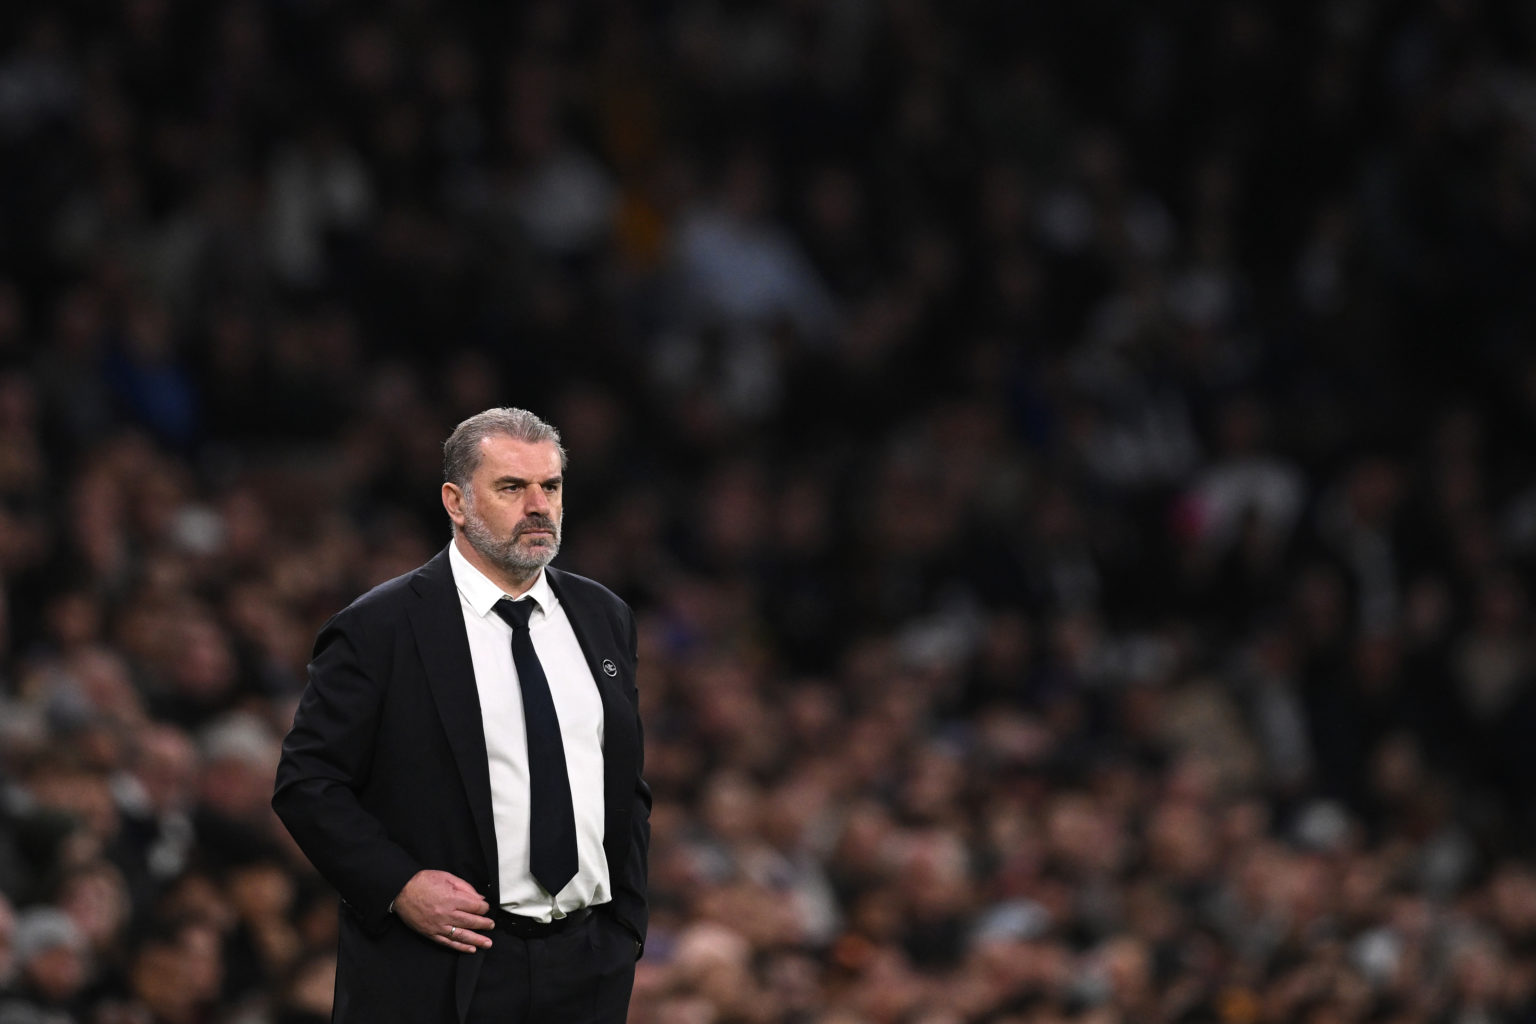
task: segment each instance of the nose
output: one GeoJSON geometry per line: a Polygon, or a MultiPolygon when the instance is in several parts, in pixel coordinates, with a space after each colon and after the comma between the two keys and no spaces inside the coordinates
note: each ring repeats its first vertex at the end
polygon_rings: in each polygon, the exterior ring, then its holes
{"type": "Polygon", "coordinates": [[[525,512],[547,513],[550,507],[549,498],[541,486],[533,486],[525,489],[525,512]]]}

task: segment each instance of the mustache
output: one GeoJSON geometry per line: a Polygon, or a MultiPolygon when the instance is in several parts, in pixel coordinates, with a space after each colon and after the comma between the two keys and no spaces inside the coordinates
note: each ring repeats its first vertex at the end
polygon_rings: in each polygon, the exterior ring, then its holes
{"type": "Polygon", "coordinates": [[[532,514],[519,523],[513,534],[514,539],[529,531],[536,530],[542,530],[558,536],[558,525],[552,518],[539,514],[532,514]]]}

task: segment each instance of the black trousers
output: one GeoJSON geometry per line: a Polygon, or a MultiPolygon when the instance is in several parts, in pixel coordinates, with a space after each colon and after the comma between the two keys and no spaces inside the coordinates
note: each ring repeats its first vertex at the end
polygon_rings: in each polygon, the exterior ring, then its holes
{"type": "Polygon", "coordinates": [[[597,908],[586,920],[562,931],[541,937],[523,938],[499,927],[491,932],[493,947],[470,955],[485,957],[465,1024],[625,1024],[635,975],[635,939],[603,908],[597,908]]]}

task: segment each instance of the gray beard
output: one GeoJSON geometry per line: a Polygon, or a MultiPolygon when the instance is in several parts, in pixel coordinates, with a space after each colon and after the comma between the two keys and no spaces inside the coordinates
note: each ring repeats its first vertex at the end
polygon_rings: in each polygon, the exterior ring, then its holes
{"type": "Polygon", "coordinates": [[[562,534],[560,521],[546,519],[530,522],[526,519],[505,541],[496,538],[484,521],[475,514],[471,505],[465,507],[465,522],[461,528],[470,545],[489,562],[515,580],[523,581],[532,577],[558,554],[562,534]],[[544,546],[528,550],[519,547],[518,542],[525,525],[551,529],[553,534],[551,542],[544,546]]]}

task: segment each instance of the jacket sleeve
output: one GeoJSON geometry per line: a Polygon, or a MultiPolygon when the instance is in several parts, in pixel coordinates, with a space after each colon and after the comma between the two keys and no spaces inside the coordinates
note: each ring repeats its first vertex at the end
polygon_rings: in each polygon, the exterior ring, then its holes
{"type": "MultiPolygon", "coordinates": [[[[642,952],[648,925],[648,909],[647,886],[652,794],[644,778],[644,736],[638,708],[638,694],[636,694],[635,723],[638,742],[638,762],[631,822],[630,846],[623,878],[616,881],[615,890],[616,908],[624,919],[633,925],[638,943],[637,959],[642,952]]],[[[638,632],[633,612],[628,610],[629,653],[631,664],[638,668],[638,632]]]]}
{"type": "Polygon", "coordinates": [[[307,686],[299,702],[292,729],[284,740],[272,805],[303,852],[370,931],[378,932],[388,924],[391,901],[422,865],[388,835],[383,825],[358,798],[368,779],[384,697],[384,673],[365,664],[356,625],[348,626],[345,612],[328,622],[317,638],[307,686]]]}

